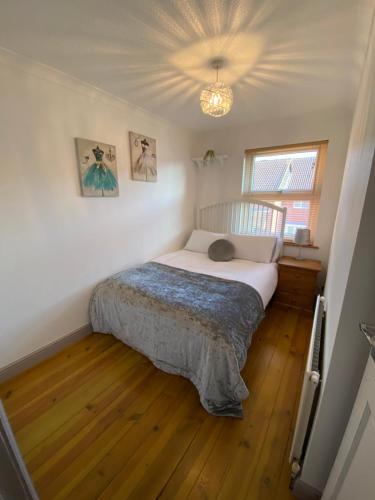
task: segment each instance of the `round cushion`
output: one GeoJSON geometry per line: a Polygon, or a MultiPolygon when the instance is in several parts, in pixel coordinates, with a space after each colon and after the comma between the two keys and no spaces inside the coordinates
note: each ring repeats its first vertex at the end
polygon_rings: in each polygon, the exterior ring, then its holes
{"type": "Polygon", "coordinates": [[[218,239],[212,243],[209,247],[208,251],[208,255],[211,260],[219,262],[224,262],[232,260],[235,252],[235,248],[233,244],[229,241],[225,239],[218,239]]]}

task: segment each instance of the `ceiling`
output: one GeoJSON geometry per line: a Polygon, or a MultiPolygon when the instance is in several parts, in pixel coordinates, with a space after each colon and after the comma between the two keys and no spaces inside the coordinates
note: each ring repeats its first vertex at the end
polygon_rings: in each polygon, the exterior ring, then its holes
{"type": "Polygon", "coordinates": [[[51,66],[184,126],[194,129],[214,129],[336,107],[353,108],[367,40],[373,0],[60,0],[0,0],[0,45],[51,66]],[[214,118],[202,115],[199,105],[199,94],[205,83],[215,80],[215,72],[208,66],[209,59],[222,56],[226,62],[219,78],[233,86],[234,102],[232,111],[226,117],[214,118]]]}

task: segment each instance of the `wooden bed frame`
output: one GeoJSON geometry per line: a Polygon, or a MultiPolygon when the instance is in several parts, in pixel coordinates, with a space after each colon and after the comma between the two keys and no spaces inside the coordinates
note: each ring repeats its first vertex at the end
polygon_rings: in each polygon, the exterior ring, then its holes
{"type": "Polygon", "coordinates": [[[200,229],[215,232],[250,235],[275,236],[282,241],[284,234],[287,209],[259,199],[248,197],[242,197],[240,198],[199,207],[197,214],[197,219],[196,223],[197,229],[200,229]]]}

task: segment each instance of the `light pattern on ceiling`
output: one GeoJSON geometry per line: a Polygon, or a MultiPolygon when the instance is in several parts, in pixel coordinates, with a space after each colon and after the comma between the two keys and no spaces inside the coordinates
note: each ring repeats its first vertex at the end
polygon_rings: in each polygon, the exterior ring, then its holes
{"type": "Polygon", "coordinates": [[[350,106],[354,102],[371,17],[368,0],[108,0],[68,0],[61,2],[46,0],[14,0],[2,3],[0,22],[0,45],[58,69],[185,126],[199,129],[226,126],[299,113],[316,112],[317,108],[350,106]],[[207,62],[216,57],[224,57],[228,62],[221,74],[222,81],[233,88],[235,99],[231,112],[220,120],[212,120],[201,112],[199,98],[202,88],[213,79],[207,62]]]}

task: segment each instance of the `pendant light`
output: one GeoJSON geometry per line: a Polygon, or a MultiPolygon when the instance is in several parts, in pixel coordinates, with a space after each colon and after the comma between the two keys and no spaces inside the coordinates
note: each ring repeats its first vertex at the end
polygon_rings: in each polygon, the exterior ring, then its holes
{"type": "Polygon", "coordinates": [[[223,67],[224,60],[220,59],[216,59],[211,62],[213,68],[216,69],[216,82],[209,84],[206,88],[202,90],[200,97],[200,105],[203,112],[204,113],[214,117],[220,117],[225,115],[231,110],[233,102],[233,93],[231,87],[227,86],[222,82],[219,81],[218,76],[219,69],[223,67]]]}

